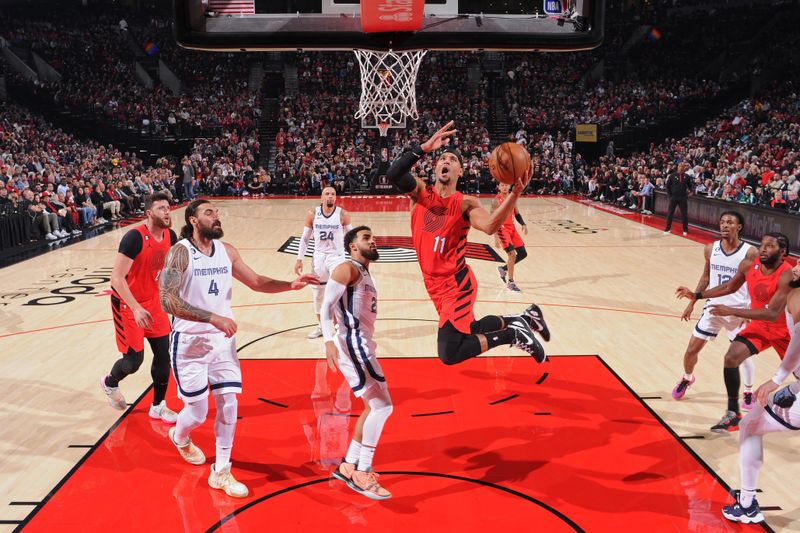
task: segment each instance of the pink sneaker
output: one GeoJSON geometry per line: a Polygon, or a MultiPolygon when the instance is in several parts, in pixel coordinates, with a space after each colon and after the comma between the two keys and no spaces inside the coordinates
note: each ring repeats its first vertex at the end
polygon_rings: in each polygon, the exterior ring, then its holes
{"type": "Polygon", "coordinates": [[[683,378],[681,380],[672,391],[672,395],[673,399],[678,400],[683,398],[688,388],[695,383],[695,378],[693,375],[691,380],[687,380],[683,378]]]}
{"type": "Polygon", "coordinates": [[[742,410],[747,411],[752,410],[755,406],[755,398],[753,392],[745,392],[743,395],[742,406],[742,410]]]}

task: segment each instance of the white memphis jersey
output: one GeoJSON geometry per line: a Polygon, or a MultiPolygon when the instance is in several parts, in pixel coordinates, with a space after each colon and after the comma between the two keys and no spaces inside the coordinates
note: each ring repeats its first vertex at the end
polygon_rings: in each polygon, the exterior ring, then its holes
{"type": "MultiPolygon", "coordinates": [[[[726,254],[722,247],[722,241],[716,241],[713,245],[709,261],[710,271],[710,277],[708,289],[710,289],[723,284],[730,280],[738,271],[740,263],[745,259],[748,252],[752,246],[742,241],[738,249],[730,254],[726,254]]],[[[750,302],[747,285],[745,282],[735,293],[717,298],[709,299],[709,303],[727,305],[732,307],[743,308],[749,307],[750,302]]]]}
{"type": "MultiPolygon", "coordinates": [[[[224,244],[218,240],[212,240],[212,251],[209,257],[200,252],[188,239],[180,239],[177,244],[187,247],[190,259],[179,292],[179,297],[193,306],[227,318],[234,318],[231,307],[232,291],[232,265],[224,244]]],[[[217,333],[217,329],[208,323],[191,321],[174,317],[173,324],[173,331],[192,334],[217,333]]]]}
{"type": "Polygon", "coordinates": [[[349,355],[355,363],[360,361],[362,365],[370,355],[374,355],[376,350],[376,344],[373,339],[375,321],[377,314],[377,291],[374,281],[366,268],[356,261],[350,260],[359,270],[360,278],[355,284],[348,287],[339,302],[334,305],[334,313],[338,327],[336,340],[341,353],[349,355]]]}
{"type": "Polygon", "coordinates": [[[324,214],[322,204],[315,209],[315,214],[313,224],[313,228],[315,244],[314,254],[339,255],[344,255],[344,231],[341,219],[341,210],[338,206],[334,206],[333,212],[328,216],[324,214]]]}

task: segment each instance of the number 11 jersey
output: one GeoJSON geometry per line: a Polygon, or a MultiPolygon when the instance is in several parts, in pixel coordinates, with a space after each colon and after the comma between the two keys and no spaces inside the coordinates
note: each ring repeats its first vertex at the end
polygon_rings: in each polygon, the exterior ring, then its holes
{"type": "Polygon", "coordinates": [[[443,198],[433,186],[427,186],[418,196],[411,215],[411,224],[412,238],[422,273],[426,277],[450,277],[466,267],[465,257],[468,233],[470,226],[461,209],[463,194],[458,192],[443,198]]]}

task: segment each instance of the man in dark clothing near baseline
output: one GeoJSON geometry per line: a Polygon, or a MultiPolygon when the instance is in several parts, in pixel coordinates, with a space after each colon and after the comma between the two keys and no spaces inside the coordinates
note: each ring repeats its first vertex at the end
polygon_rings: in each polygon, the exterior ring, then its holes
{"type": "Polygon", "coordinates": [[[689,167],[688,163],[678,163],[677,172],[669,174],[666,181],[666,188],[669,200],[669,205],[666,226],[664,233],[669,235],[676,208],[680,208],[682,218],[683,234],[685,237],[688,233],[688,224],[687,199],[692,193],[692,176],[688,175],[689,167]]]}

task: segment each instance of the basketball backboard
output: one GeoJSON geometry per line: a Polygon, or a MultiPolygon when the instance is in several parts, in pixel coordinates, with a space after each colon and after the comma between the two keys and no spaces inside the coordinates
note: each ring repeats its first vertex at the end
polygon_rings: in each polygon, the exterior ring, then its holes
{"type": "MultiPolygon", "coordinates": [[[[174,0],[176,41],[184,47],[205,50],[263,51],[282,50],[415,50],[562,51],[591,49],[598,46],[603,39],[604,0],[425,0],[418,31],[365,33],[359,0],[174,0]]],[[[368,0],[372,9],[385,9],[390,15],[381,15],[381,19],[401,16],[390,9],[403,9],[417,0],[368,0]]]]}

